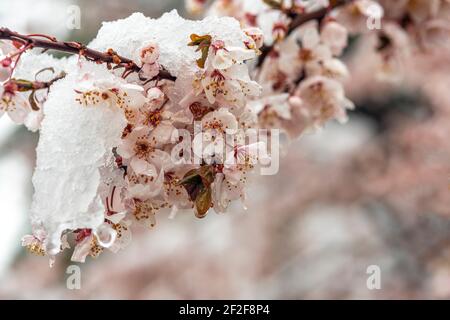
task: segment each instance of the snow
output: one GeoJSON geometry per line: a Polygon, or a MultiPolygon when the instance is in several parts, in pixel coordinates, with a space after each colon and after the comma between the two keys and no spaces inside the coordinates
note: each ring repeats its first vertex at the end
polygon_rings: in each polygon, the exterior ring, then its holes
{"type": "Polygon", "coordinates": [[[111,22],[104,22],[97,36],[88,46],[94,49],[104,51],[112,47],[120,55],[130,58],[134,61],[139,62],[139,55],[140,49],[150,42],[158,43],[160,50],[159,63],[173,75],[177,77],[177,87],[182,89],[178,94],[182,98],[192,89],[193,74],[198,70],[195,60],[199,58],[200,52],[195,52],[195,48],[188,46],[191,34],[203,35],[208,34],[215,38],[222,40],[230,46],[244,47],[245,34],[243,33],[237,20],[229,17],[208,17],[200,21],[187,20],[179,16],[175,9],[158,19],[153,19],[146,17],[141,13],[135,13],[127,18],[111,22]]]}
{"type": "Polygon", "coordinates": [[[46,242],[47,249],[51,255],[59,251],[61,234],[65,229],[95,228],[103,222],[104,207],[97,195],[100,179],[99,168],[107,162],[112,156],[112,148],[119,143],[122,131],[125,125],[125,119],[120,109],[110,108],[105,106],[83,107],[75,101],[75,94],[74,88],[81,74],[87,72],[95,72],[97,80],[103,77],[110,78],[111,74],[102,66],[95,65],[91,63],[85,63],[81,69],[76,69],[70,75],[54,84],[45,105],[44,114],[39,143],[37,149],[37,165],[33,180],[35,191],[31,212],[31,219],[34,228],[44,228],[48,235],[46,242]]]}

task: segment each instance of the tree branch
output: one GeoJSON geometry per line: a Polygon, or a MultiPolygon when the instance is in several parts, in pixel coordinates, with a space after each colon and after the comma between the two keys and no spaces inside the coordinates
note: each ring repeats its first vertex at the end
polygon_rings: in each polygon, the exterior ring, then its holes
{"type": "MultiPolygon", "coordinates": [[[[350,3],[355,0],[331,0],[329,6],[316,11],[302,14],[294,14],[293,19],[289,26],[287,33],[289,35],[297,28],[307,22],[313,20],[321,20],[332,10],[336,8],[350,3]]],[[[261,53],[258,60],[257,65],[259,67],[261,66],[265,59],[273,49],[274,45],[269,46],[264,46],[260,49],[261,53]]]]}
{"type": "MultiPolygon", "coordinates": [[[[125,67],[125,72],[139,72],[141,68],[131,60],[117,54],[114,50],[110,49],[106,52],[102,52],[91,49],[78,42],[69,42],[57,41],[55,38],[43,35],[23,35],[3,27],[0,30],[0,39],[18,42],[31,48],[42,48],[46,50],[54,50],[83,56],[88,60],[98,63],[106,63],[110,69],[111,64],[115,64],[114,69],[125,67]],[[43,40],[36,37],[44,38],[43,40]]],[[[157,77],[160,79],[165,79],[174,81],[176,78],[171,75],[167,70],[162,69],[157,77]]]]}

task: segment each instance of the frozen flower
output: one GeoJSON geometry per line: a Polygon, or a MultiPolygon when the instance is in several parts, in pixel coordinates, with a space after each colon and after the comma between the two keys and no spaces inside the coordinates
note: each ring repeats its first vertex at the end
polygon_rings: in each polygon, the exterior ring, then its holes
{"type": "MultiPolygon", "coordinates": [[[[163,194],[164,173],[165,175],[164,168],[158,168],[153,164],[151,164],[145,161],[138,160],[138,161],[134,163],[134,168],[141,166],[144,173],[129,172],[126,179],[128,183],[127,188],[127,194],[129,198],[136,199],[143,201],[160,196],[163,194]]],[[[164,153],[160,149],[155,152],[158,154],[164,153]]]]}
{"type": "Polygon", "coordinates": [[[158,44],[154,43],[149,43],[139,51],[139,57],[142,64],[140,72],[139,71],[140,78],[147,79],[152,79],[158,75],[160,71],[160,66],[157,61],[159,57],[160,53],[158,44]]]}
{"type": "Polygon", "coordinates": [[[279,69],[291,79],[295,79],[301,72],[303,68],[309,64],[327,60],[332,58],[332,54],[330,48],[325,44],[321,42],[321,38],[318,29],[317,21],[312,21],[302,26],[285,41],[280,45],[279,54],[279,69]]]}
{"type": "Polygon", "coordinates": [[[115,224],[112,224],[112,228],[113,228],[116,234],[116,238],[112,245],[108,248],[108,249],[114,253],[116,253],[120,250],[126,248],[131,242],[132,235],[131,230],[131,221],[126,219],[124,219],[119,222],[115,224]]]}
{"type": "Polygon", "coordinates": [[[155,43],[150,43],[140,50],[140,58],[142,63],[145,64],[153,64],[158,60],[160,53],[159,46],[155,43]]]}
{"type": "Polygon", "coordinates": [[[44,242],[45,238],[45,234],[42,232],[38,232],[34,235],[26,235],[22,237],[22,246],[26,247],[28,251],[37,255],[44,256],[46,255],[45,245],[44,242]]]}
{"type": "Polygon", "coordinates": [[[129,122],[134,123],[137,117],[137,109],[143,105],[147,100],[145,96],[143,87],[135,84],[130,84],[111,77],[110,79],[101,79],[97,80],[93,74],[86,73],[82,78],[75,89],[77,95],[75,100],[81,105],[86,107],[99,106],[115,107],[119,108],[124,112],[125,116],[129,122]]]}
{"type": "MultiPolygon", "coordinates": [[[[26,235],[22,237],[22,246],[27,248],[26,249],[30,252],[37,255],[41,256],[45,256],[49,255],[49,263],[50,267],[54,266],[55,259],[54,255],[50,255],[47,251],[46,246],[46,239],[47,235],[43,229],[37,229],[33,231],[33,235],[26,235]]],[[[67,241],[67,236],[63,235],[61,238],[61,250],[71,247],[70,246],[67,241]]]]}
{"type": "Polygon", "coordinates": [[[148,102],[140,108],[137,122],[137,126],[143,126],[153,130],[152,135],[157,138],[159,137],[162,139],[157,139],[162,143],[168,143],[170,139],[176,130],[175,124],[182,124],[186,125],[192,123],[192,116],[187,110],[169,101],[161,90],[155,87],[150,89],[147,94],[148,102]]]}
{"type": "Polygon", "coordinates": [[[240,64],[248,60],[255,58],[255,52],[252,50],[246,49],[239,47],[235,47],[229,46],[225,47],[225,43],[220,40],[214,40],[211,45],[209,55],[207,60],[209,63],[206,68],[221,70],[227,69],[236,64],[240,64]]]}
{"type": "Polygon", "coordinates": [[[102,253],[104,249],[99,243],[97,238],[90,229],[84,229],[80,231],[79,230],[77,238],[77,243],[72,254],[71,261],[84,263],[87,256],[91,256],[92,258],[96,258],[102,253]]]}

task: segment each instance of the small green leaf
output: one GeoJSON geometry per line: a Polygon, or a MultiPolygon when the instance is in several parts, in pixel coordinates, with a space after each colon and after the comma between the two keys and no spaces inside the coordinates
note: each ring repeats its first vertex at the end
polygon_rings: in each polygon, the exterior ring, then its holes
{"type": "Polygon", "coordinates": [[[200,36],[195,34],[191,34],[190,38],[192,42],[188,43],[188,46],[195,46],[199,47],[195,50],[197,51],[201,51],[201,58],[200,58],[196,60],[197,64],[200,68],[204,68],[206,60],[207,59],[210,45],[211,45],[212,39],[210,35],[206,35],[200,36]]]}
{"type": "Polygon", "coordinates": [[[190,36],[191,42],[187,45],[190,46],[199,46],[202,44],[208,44],[208,47],[211,43],[211,39],[212,39],[210,35],[206,35],[200,36],[196,34],[191,34],[190,36]]]}
{"type": "Polygon", "coordinates": [[[204,218],[211,207],[212,205],[212,192],[211,187],[203,187],[200,191],[195,201],[196,211],[196,217],[199,218],[204,218]]]}
{"type": "Polygon", "coordinates": [[[204,185],[206,186],[210,186],[214,180],[215,175],[214,174],[214,170],[212,166],[206,165],[205,166],[201,166],[199,170],[198,171],[204,185]]]}
{"type": "Polygon", "coordinates": [[[181,185],[185,188],[188,194],[190,199],[194,202],[196,209],[196,216],[200,218],[204,217],[209,209],[212,205],[212,196],[211,185],[214,180],[214,168],[211,166],[205,165],[197,169],[191,170],[185,174],[183,178],[179,183],[181,185]]]}
{"type": "Polygon", "coordinates": [[[34,83],[30,81],[22,79],[11,79],[17,84],[19,89],[18,91],[20,92],[24,92],[35,89],[34,88],[34,83]]]}
{"type": "Polygon", "coordinates": [[[184,176],[182,180],[178,181],[180,185],[184,185],[189,184],[195,182],[197,178],[201,178],[199,174],[197,169],[193,169],[193,170],[188,171],[184,176]]]}

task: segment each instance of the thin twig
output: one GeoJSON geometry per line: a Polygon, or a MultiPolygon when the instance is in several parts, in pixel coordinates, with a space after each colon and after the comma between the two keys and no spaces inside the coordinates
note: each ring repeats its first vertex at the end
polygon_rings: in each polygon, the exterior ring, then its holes
{"type": "MultiPolygon", "coordinates": [[[[58,41],[51,37],[40,35],[23,35],[3,27],[4,28],[0,28],[0,39],[13,41],[22,43],[32,48],[42,48],[46,50],[54,50],[83,56],[87,59],[99,63],[106,63],[109,67],[113,64],[134,72],[138,72],[142,69],[130,59],[120,56],[111,49],[106,52],[102,52],[91,49],[79,42],[68,42],[58,41]]],[[[165,79],[174,81],[176,78],[171,75],[167,70],[162,69],[158,75],[158,79],[165,79]]]]}
{"type": "MultiPolygon", "coordinates": [[[[300,14],[296,14],[292,15],[293,19],[289,26],[287,33],[289,36],[295,29],[309,21],[314,20],[321,20],[332,10],[336,8],[350,3],[355,0],[335,0],[331,1],[329,6],[316,11],[300,14]]],[[[258,60],[257,65],[259,68],[263,63],[267,56],[271,53],[274,48],[274,44],[270,46],[264,46],[260,49],[261,53],[258,60]]]]}

